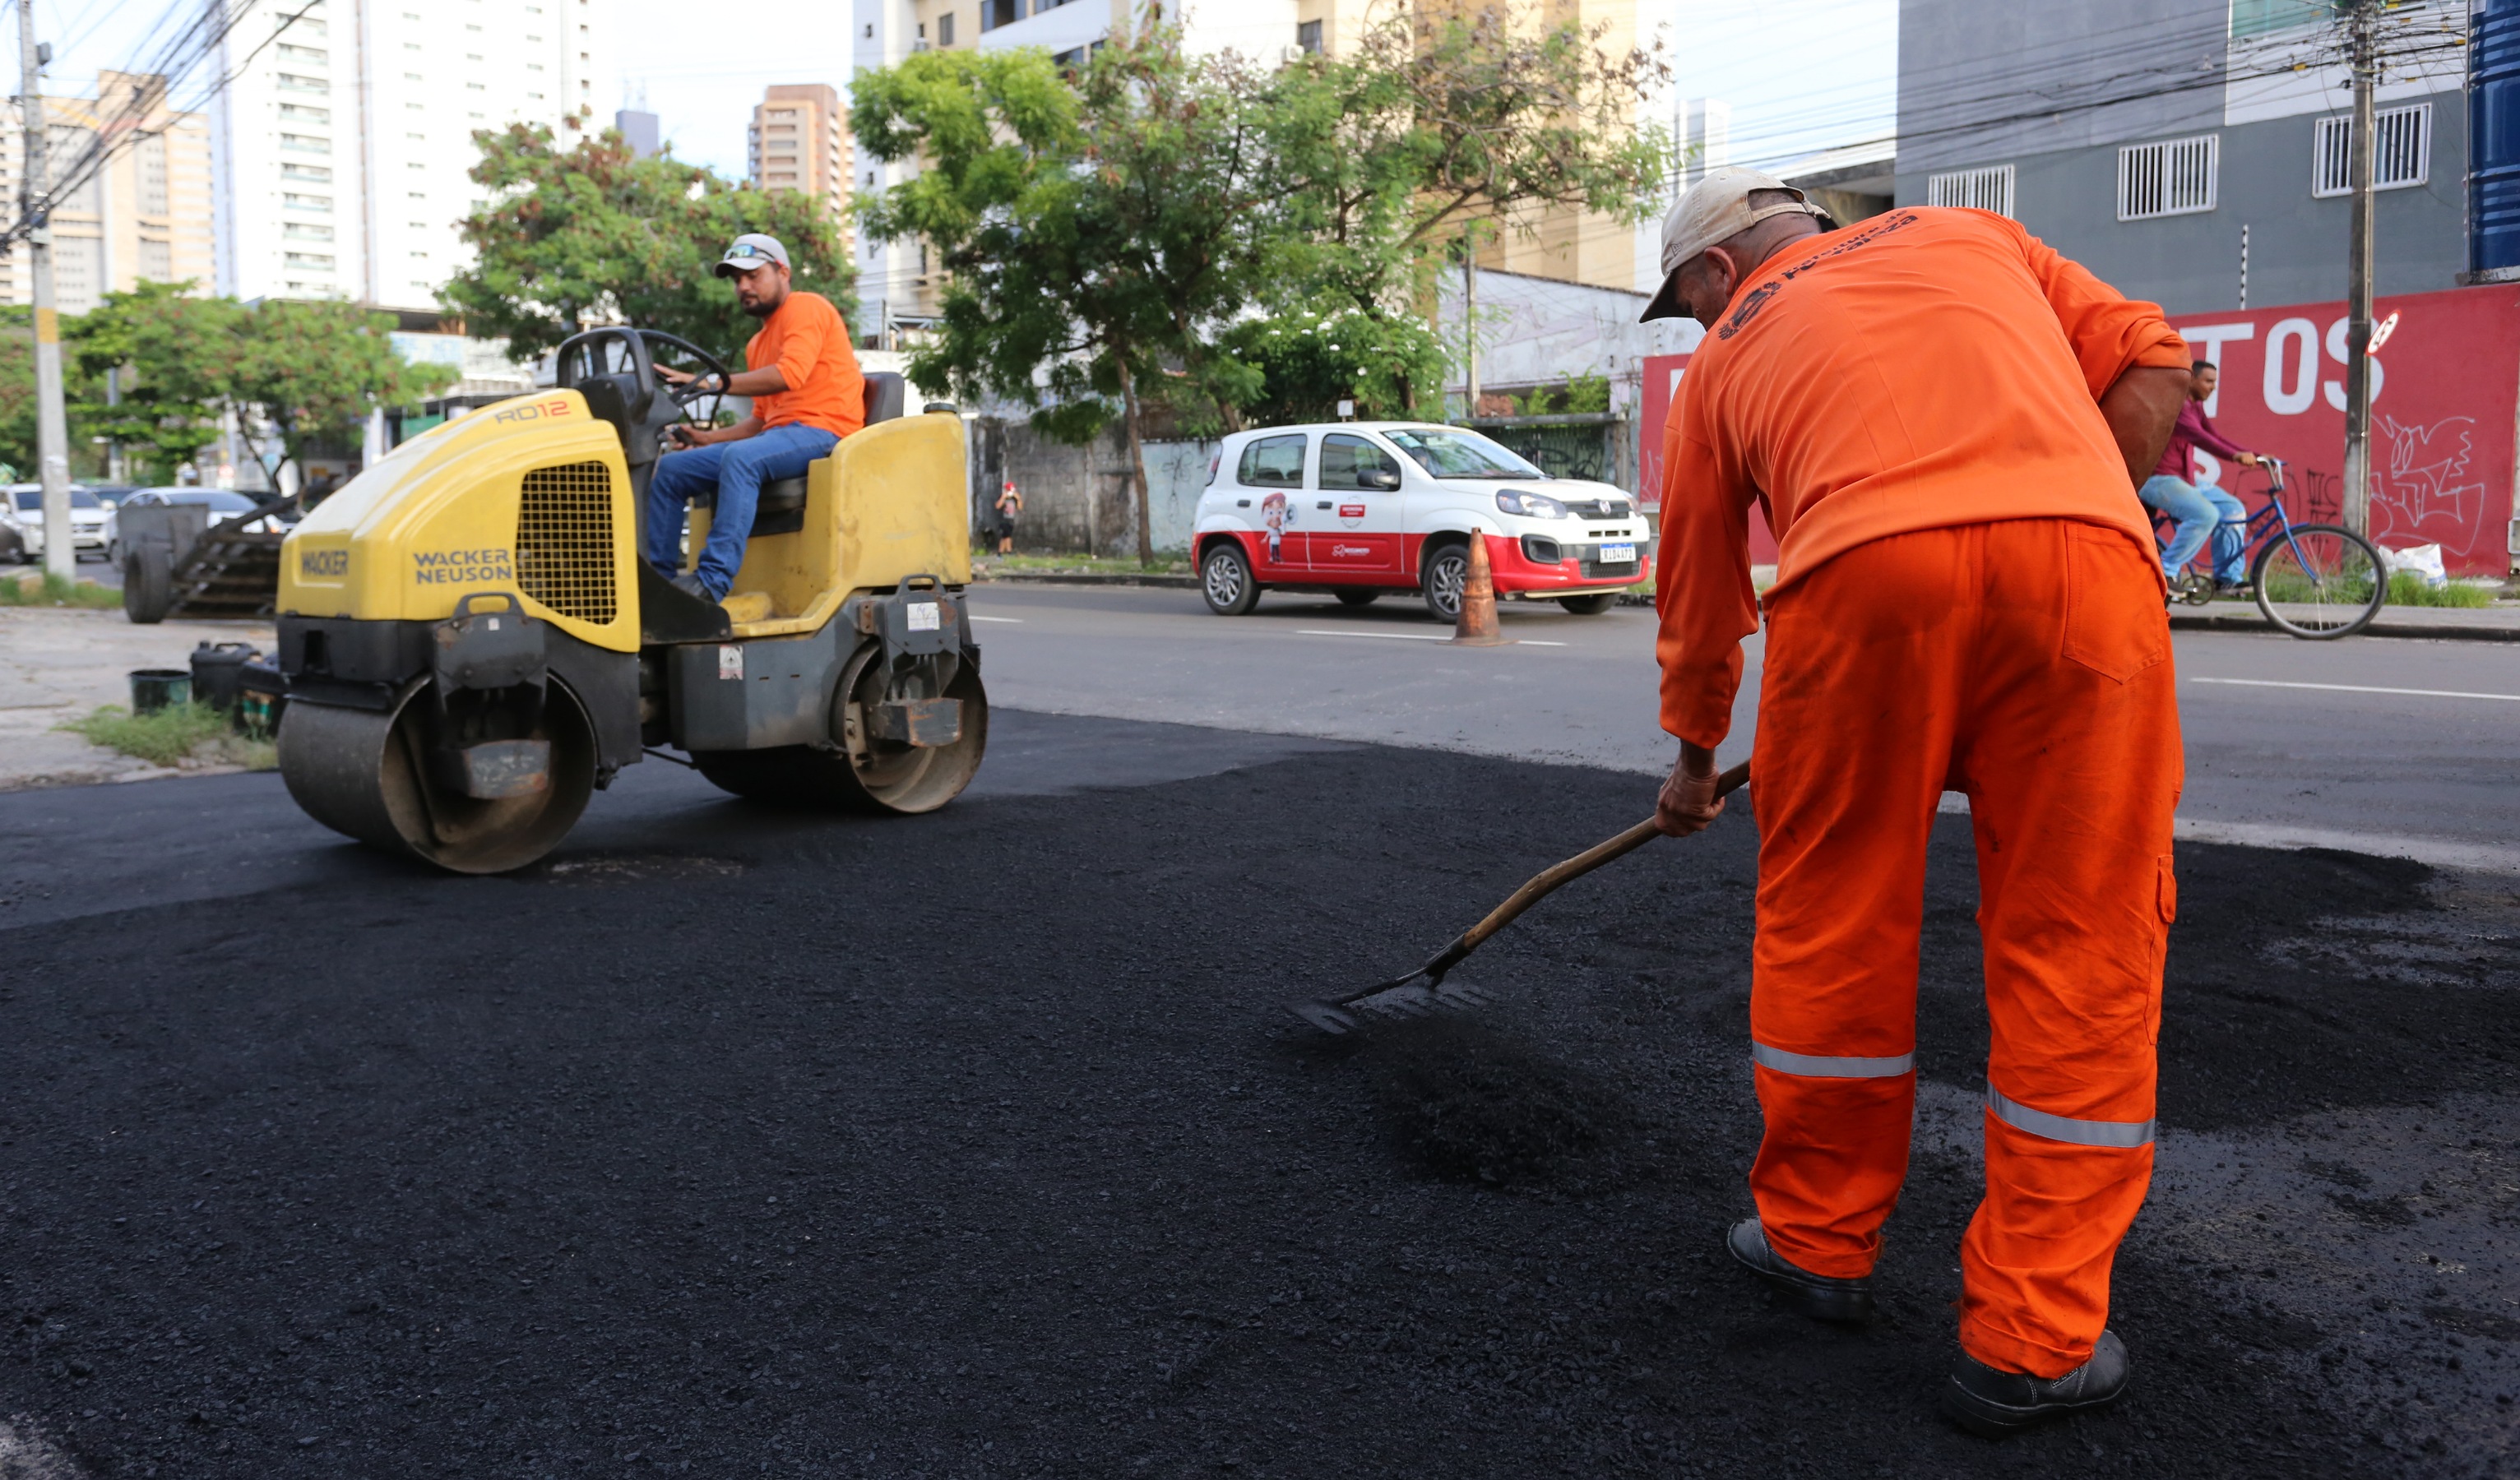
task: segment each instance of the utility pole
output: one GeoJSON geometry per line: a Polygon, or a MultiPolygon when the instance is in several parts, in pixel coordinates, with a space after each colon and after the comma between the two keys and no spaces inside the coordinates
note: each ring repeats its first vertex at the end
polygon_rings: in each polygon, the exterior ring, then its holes
{"type": "Polygon", "coordinates": [[[32,0],[18,0],[22,62],[21,107],[24,123],[24,164],[21,210],[31,218],[27,243],[31,269],[39,472],[42,494],[46,574],[74,578],[76,555],[69,515],[68,438],[48,208],[41,207],[48,189],[48,117],[41,92],[40,68],[50,48],[39,49],[33,30],[32,0]]]}
{"type": "Polygon", "coordinates": [[[2355,534],[2367,534],[2370,468],[2369,431],[2371,359],[2368,353],[2373,328],[2373,217],[2375,167],[2376,0],[2355,0],[2350,32],[2355,107],[2350,149],[2354,190],[2349,247],[2349,323],[2346,347],[2346,461],[2342,522],[2355,534]]]}
{"type": "Polygon", "coordinates": [[[1473,229],[1465,227],[1463,239],[1464,293],[1464,323],[1466,342],[1466,377],[1467,396],[1466,417],[1473,418],[1478,416],[1480,392],[1477,324],[1477,270],[1475,260],[1475,235],[1473,229]]]}

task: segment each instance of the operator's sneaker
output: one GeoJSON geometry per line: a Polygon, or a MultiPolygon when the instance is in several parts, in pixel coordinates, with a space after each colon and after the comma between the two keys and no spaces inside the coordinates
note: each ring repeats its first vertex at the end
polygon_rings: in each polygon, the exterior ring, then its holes
{"type": "Polygon", "coordinates": [[[711,594],[696,572],[687,572],[674,575],[669,582],[675,588],[710,605],[719,605],[719,599],[711,594]]]}
{"type": "Polygon", "coordinates": [[[2216,581],[2213,594],[2216,598],[2246,599],[2253,597],[2253,589],[2246,581],[2216,581]]]}
{"type": "Polygon", "coordinates": [[[1736,1261],[1772,1285],[1789,1308],[1814,1320],[1853,1323],[1868,1321],[1874,1310],[1869,1278],[1842,1278],[1815,1275],[1787,1262],[1772,1249],[1756,1217],[1734,1224],[1726,1237],[1727,1249],[1736,1261]]]}
{"type": "Polygon", "coordinates": [[[2130,1364],[2124,1345],[2112,1332],[2103,1330],[2088,1363],[2052,1380],[1993,1368],[1962,1352],[1942,1393],[1945,1413],[1967,1429],[1987,1438],[2001,1438],[2071,1413],[2099,1409],[2118,1401],[2130,1383],[2130,1364]]]}

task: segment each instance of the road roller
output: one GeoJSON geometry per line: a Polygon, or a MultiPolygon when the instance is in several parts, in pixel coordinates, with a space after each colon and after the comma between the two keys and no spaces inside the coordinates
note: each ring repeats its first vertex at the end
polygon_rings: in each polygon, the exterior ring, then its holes
{"type": "MultiPolygon", "coordinates": [[[[277,638],[290,697],[277,739],[280,770],[293,798],[316,821],[361,841],[468,875],[514,871],[544,857],[621,769],[650,756],[684,761],[724,790],[775,805],[917,815],[945,805],[972,780],[986,747],[986,702],[964,592],[970,573],[963,422],[950,405],[906,416],[901,377],[868,374],[866,425],[799,477],[764,485],[744,561],[723,605],[686,594],[640,556],[644,498],[667,429],[705,395],[658,383],[655,355],[724,374],[716,357],[669,334],[606,327],[574,336],[559,350],[555,386],[483,408],[411,438],[323,502],[290,534],[282,553],[277,638]]],[[[685,566],[705,544],[709,510],[692,510],[685,566]]]]}

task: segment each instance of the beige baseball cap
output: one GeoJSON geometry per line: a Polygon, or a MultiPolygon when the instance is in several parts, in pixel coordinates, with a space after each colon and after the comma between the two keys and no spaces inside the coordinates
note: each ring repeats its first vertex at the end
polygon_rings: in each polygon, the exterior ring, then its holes
{"type": "Polygon", "coordinates": [[[1826,229],[1834,224],[1819,206],[1809,204],[1805,193],[1767,173],[1745,167],[1728,166],[1711,170],[1679,198],[1662,222],[1660,262],[1665,281],[1639,322],[1686,316],[1688,311],[1678,302],[1675,275],[1678,269],[1705,250],[1767,218],[1795,212],[1815,216],[1826,229]],[[1794,199],[1754,208],[1747,198],[1755,191],[1785,191],[1794,199]]]}

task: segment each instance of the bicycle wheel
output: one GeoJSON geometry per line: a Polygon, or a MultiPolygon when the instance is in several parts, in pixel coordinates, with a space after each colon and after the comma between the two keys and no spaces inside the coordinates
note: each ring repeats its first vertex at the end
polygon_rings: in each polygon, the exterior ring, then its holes
{"type": "Polygon", "coordinates": [[[2379,612],[2387,594],[2386,568],[2374,547],[2365,539],[2338,526],[2308,524],[2273,533],[2259,552],[2252,572],[2256,601],[2263,614],[2279,629],[2304,640],[2328,640],[2358,633],[2379,612]]]}

